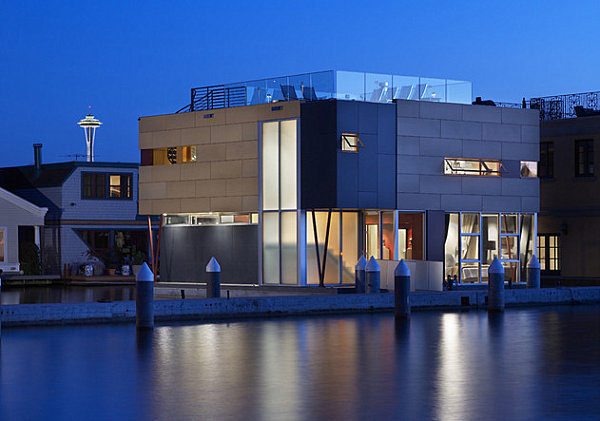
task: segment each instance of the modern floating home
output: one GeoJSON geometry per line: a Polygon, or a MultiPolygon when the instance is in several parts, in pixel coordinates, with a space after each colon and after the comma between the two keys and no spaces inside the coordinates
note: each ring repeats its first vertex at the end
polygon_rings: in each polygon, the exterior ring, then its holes
{"type": "Polygon", "coordinates": [[[536,172],[539,155],[539,110],[472,105],[472,84],[464,81],[338,71],[329,71],[192,89],[190,104],[174,113],[139,118],[140,169],[139,174],[139,214],[163,215],[160,260],[161,281],[204,282],[206,264],[213,255],[221,264],[223,282],[271,285],[341,285],[354,283],[354,267],[360,255],[378,258],[382,266],[382,283],[389,272],[385,263],[405,259],[423,278],[435,278],[428,289],[441,289],[442,279],[455,278],[458,284],[486,284],[488,266],[497,255],[506,269],[506,279],[513,283],[524,282],[524,269],[536,246],[536,217],[539,207],[539,182],[536,172]]]}

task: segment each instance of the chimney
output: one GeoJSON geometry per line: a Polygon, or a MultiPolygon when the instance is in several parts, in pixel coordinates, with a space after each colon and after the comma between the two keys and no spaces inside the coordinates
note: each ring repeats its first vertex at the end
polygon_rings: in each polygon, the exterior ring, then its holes
{"type": "Polygon", "coordinates": [[[36,178],[38,177],[41,172],[41,167],[42,163],[41,152],[42,144],[40,143],[35,143],[33,144],[34,152],[34,173],[36,178]]]}

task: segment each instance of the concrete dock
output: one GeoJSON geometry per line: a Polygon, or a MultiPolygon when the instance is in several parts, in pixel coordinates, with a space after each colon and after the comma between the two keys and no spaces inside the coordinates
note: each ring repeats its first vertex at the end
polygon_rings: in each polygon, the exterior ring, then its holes
{"type": "MultiPolygon", "coordinates": [[[[303,315],[378,312],[394,312],[394,296],[390,293],[375,294],[322,294],[248,297],[159,300],[154,301],[155,320],[159,322],[180,321],[212,321],[235,318],[294,316],[303,315]]],[[[6,305],[0,306],[0,315],[3,327],[31,325],[54,325],[67,324],[135,322],[135,300],[104,303],[33,304],[6,305]]],[[[506,290],[505,307],[552,305],[600,304],[600,287],[519,289],[506,290]]],[[[422,292],[411,293],[410,300],[412,310],[451,310],[486,309],[487,290],[474,290],[472,291],[422,292]]]]}

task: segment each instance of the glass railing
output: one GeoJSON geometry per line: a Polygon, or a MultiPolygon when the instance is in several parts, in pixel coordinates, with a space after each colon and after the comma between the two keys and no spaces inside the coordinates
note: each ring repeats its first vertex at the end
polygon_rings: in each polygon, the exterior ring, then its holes
{"type": "Polygon", "coordinates": [[[201,104],[205,104],[201,95],[207,95],[207,89],[215,92],[223,90],[225,96],[231,92],[242,93],[241,97],[245,96],[245,105],[243,101],[230,102],[227,97],[222,101],[225,107],[229,106],[250,105],[281,101],[300,100],[310,101],[332,99],[382,103],[390,103],[397,99],[406,100],[471,104],[472,98],[472,82],[465,81],[371,73],[329,70],[329,71],[317,72],[250,81],[192,89],[192,93],[196,106],[186,107],[180,111],[191,111],[205,108],[201,104]]]}

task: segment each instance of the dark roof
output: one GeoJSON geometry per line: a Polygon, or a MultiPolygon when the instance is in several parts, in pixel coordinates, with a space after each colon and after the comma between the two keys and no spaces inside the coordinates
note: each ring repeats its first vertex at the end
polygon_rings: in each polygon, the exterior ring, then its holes
{"type": "Polygon", "coordinates": [[[139,164],[135,163],[105,162],[96,162],[73,161],[61,163],[42,164],[40,173],[36,174],[33,165],[14,167],[10,167],[0,168],[0,187],[4,188],[10,191],[33,188],[61,186],[74,170],[79,167],[94,168],[104,168],[108,167],[115,168],[138,168],[139,164]]]}

